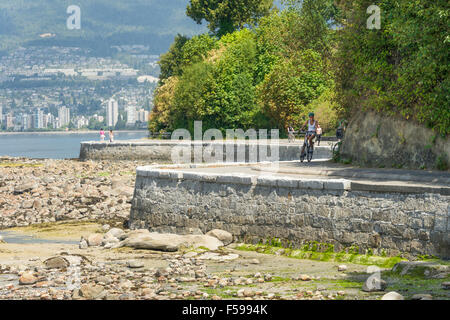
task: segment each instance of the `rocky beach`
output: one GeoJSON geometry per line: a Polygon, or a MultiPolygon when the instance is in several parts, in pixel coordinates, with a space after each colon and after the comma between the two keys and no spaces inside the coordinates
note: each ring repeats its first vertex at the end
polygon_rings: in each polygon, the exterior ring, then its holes
{"type": "Polygon", "coordinates": [[[419,300],[449,299],[450,268],[448,262],[431,260],[421,261],[403,261],[387,257],[378,257],[379,270],[365,263],[355,263],[355,259],[346,261],[337,259],[295,259],[289,249],[238,243],[233,235],[223,230],[211,230],[203,235],[198,229],[182,235],[152,233],[148,230],[128,230],[128,220],[134,188],[136,167],[145,164],[134,161],[110,161],[42,160],[2,157],[0,161],[0,299],[51,300],[93,299],[112,300],[220,300],[225,299],[272,300],[409,299],[419,300]],[[371,275],[380,271],[380,277],[374,286],[371,275]]]}

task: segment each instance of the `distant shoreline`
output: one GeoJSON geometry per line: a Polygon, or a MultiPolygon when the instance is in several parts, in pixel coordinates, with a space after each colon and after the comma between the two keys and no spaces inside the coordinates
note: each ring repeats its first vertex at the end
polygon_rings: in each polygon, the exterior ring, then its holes
{"type": "MultiPolygon", "coordinates": [[[[33,132],[0,132],[0,136],[3,135],[28,135],[33,134],[40,135],[38,134],[55,135],[62,134],[66,135],[75,134],[87,134],[98,133],[101,131],[99,130],[89,130],[85,131],[57,131],[37,132],[39,131],[33,132]]],[[[114,130],[114,132],[119,133],[131,133],[148,132],[148,130],[114,130]]],[[[107,132],[107,130],[104,131],[107,132]]]]}

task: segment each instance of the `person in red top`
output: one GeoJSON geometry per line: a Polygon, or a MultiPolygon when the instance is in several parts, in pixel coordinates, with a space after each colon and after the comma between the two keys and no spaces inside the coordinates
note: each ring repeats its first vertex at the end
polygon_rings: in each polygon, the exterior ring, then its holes
{"type": "Polygon", "coordinates": [[[103,127],[100,131],[100,139],[102,143],[105,139],[105,133],[103,129],[103,127]]]}

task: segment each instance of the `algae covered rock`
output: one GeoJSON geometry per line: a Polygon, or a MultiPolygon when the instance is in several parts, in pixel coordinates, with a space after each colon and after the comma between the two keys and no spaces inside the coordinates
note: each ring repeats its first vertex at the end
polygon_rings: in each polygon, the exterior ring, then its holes
{"type": "Polygon", "coordinates": [[[398,263],[393,267],[392,272],[401,276],[407,275],[409,276],[413,276],[431,278],[444,278],[450,275],[450,267],[446,265],[442,265],[436,262],[418,261],[403,261],[398,263]]]}

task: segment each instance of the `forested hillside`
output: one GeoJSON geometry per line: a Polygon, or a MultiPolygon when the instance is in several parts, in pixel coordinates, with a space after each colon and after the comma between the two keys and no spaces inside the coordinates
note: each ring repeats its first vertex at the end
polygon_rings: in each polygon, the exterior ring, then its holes
{"type": "Polygon", "coordinates": [[[67,45],[90,46],[130,44],[141,44],[150,45],[155,53],[160,53],[167,50],[175,35],[179,33],[190,35],[201,32],[207,29],[199,26],[185,15],[187,0],[177,0],[164,1],[156,0],[81,0],[75,1],[61,0],[0,0],[0,50],[13,48],[19,44],[28,44],[67,45]],[[66,13],[67,7],[74,4],[78,5],[81,10],[81,30],[68,30],[66,26],[66,20],[71,15],[66,13]],[[41,39],[40,35],[47,33],[55,34],[54,38],[41,39]]]}
{"type": "Polygon", "coordinates": [[[168,52],[161,59],[161,81],[155,97],[155,107],[151,116],[150,127],[151,131],[172,130],[180,127],[191,128],[193,120],[204,120],[204,128],[280,128],[283,132],[289,123],[299,127],[310,111],[315,111],[326,130],[334,128],[340,119],[349,119],[359,111],[370,110],[412,121],[434,130],[436,134],[444,137],[450,132],[449,83],[449,3],[444,0],[429,1],[389,0],[375,1],[381,10],[381,29],[371,29],[366,26],[370,15],[367,10],[373,1],[363,0],[288,0],[283,11],[271,9],[269,1],[235,0],[219,1],[191,0],[186,13],[195,20],[209,26],[209,33],[190,38],[178,36],[168,52]],[[238,2],[247,9],[237,15],[232,9],[238,2]]]}

